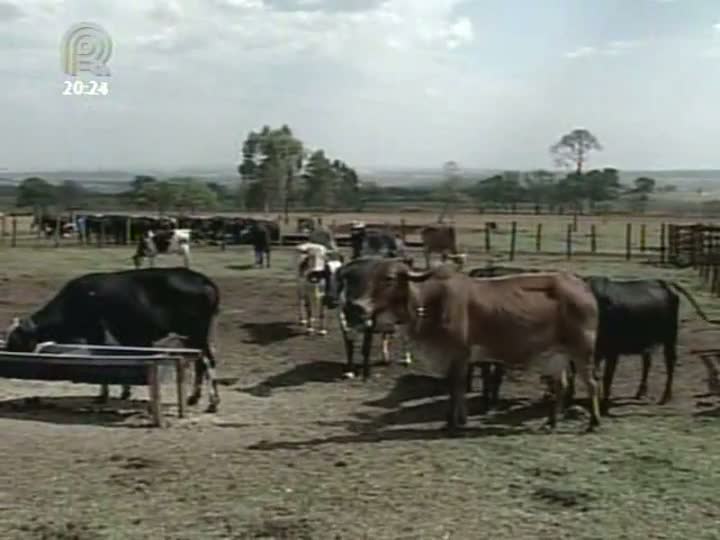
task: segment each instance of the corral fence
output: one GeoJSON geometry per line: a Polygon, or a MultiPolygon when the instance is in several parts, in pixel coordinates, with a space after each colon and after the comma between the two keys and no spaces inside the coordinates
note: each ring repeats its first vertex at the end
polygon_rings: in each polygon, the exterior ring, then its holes
{"type": "MultiPolygon", "coordinates": [[[[630,259],[637,255],[653,255],[664,263],[669,255],[679,252],[682,241],[671,242],[683,236],[677,229],[658,222],[652,224],[615,221],[585,216],[580,219],[576,216],[552,220],[542,218],[507,221],[500,216],[494,221],[474,216],[455,224],[460,250],[505,255],[511,260],[518,255],[563,255],[569,258],[588,255],[609,256],[630,259]]],[[[192,229],[191,238],[193,242],[219,246],[223,250],[228,245],[247,243],[239,232],[242,223],[247,217],[233,215],[156,217],[137,214],[105,214],[77,213],[71,216],[56,216],[31,229],[27,224],[21,232],[19,222],[24,216],[17,214],[0,216],[0,247],[52,245],[56,247],[76,245],[102,247],[135,243],[148,228],[176,227],[192,229]],[[79,216],[84,218],[84,227],[80,229],[74,227],[79,216]]],[[[272,241],[278,245],[291,246],[307,241],[309,233],[318,225],[329,227],[335,234],[339,246],[350,246],[351,220],[332,219],[323,223],[323,217],[302,216],[283,226],[283,219],[265,220],[277,228],[272,241]]],[[[392,231],[411,248],[422,248],[420,233],[423,227],[437,223],[419,223],[404,219],[398,221],[363,221],[367,227],[392,231]]]]}
{"type": "Polygon", "coordinates": [[[703,282],[709,287],[712,293],[720,295],[720,226],[707,224],[695,223],[697,224],[672,224],[668,226],[668,262],[678,267],[689,267],[697,269],[703,282]]]}

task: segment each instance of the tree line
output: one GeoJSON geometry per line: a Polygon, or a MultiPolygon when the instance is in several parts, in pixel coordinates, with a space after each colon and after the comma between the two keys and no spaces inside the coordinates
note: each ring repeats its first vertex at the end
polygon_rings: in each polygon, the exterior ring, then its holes
{"type": "Polygon", "coordinates": [[[97,193],[70,179],[57,185],[37,177],[25,178],[14,191],[14,206],[40,211],[98,207],[133,208],[160,212],[177,211],[187,213],[214,210],[243,210],[287,213],[294,210],[335,211],[348,210],[361,211],[374,204],[428,204],[440,209],[440,217],[462,206],[480,209],[529,205],[552,212],[559,207],[580,210],[585,206],[592,210],[602,203],[610,203],[621,198],[630,200],[635,210],[642,211],[650,195],[657,190],[671,190],[673,186],[657,187],[654,178],[639,177],[629,186],[621,185],[618,169],[608,168],[586,170],[588,155],[603,149],[596,137],[586,129],[577,129],[563,136],[549,150],[557,164],[566,168],[566,173],[539,170],[528,172],[508,171],[481,179],[466,178],[457,162],[449,161],[443,165],[443,177],[436,185],[387,187],[361,179],[355,170],[342,160],[328,156],[323,149],[309,149],[286,124],[276,129],[266,126],[249,133],[241,146],[238,170],[240,178],[236,185],[226,185],[185,176],[161,179],[147,175],[136,175],[124,192],[112,195],[97,193]]]}

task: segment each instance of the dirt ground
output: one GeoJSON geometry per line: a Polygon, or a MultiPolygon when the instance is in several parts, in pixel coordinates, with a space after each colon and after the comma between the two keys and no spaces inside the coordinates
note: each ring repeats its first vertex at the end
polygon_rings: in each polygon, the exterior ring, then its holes
{"type": "MultiPolygon", "coordinates": [[[[718,539],[720,469],[718,399],[706,395],[705,370],[688,349],[717,343],[717,332],[693,332],[706,327],[693,316],[683,325],[673,404],[657,406],[666,371],[658,354],[652,368],[649,400],[631,400],[639,379],[639,359],[626,357],[621,363],[614,388],[615,408],[596,435],[581,434],[586,419],[563,421],[557,434],[538,432],[546,411],[537,405],[542,392],[536,372],[521,374],[504,385],[502,410],[489,415],[478,415],[478,392],[470,397],[472,416],[464,437],[448,438],[441,431],[446,404],[443,381],[422,358],[412,367],[376,365],[371,382],[342,380],[344,355],[336,320],[331,316],[328,337],[304,336],[297,326],[290,257],[279,255],[272,270],[248,269],[251,254],[194,252],[194,262],[221,285],[223,310],[218,333],[222,407],[217,415],[203,414],[206,398],[183,421],[176,418],[172,380],[163,388],[168,429],[151,429],[144,405],[146,388],[134,388],[135,401],[98,406],[91,402],[97,386],[0,379],[0,538],[5,539],[362,539],[676,539],[718,539]]],[[[39,307],[70,277],[90,269],[127,267],[127,253],[108,249],[100,262],[94,250],[7,250],[7,265],[0,269],[0,326],[39,307]]],[[[660,272],[638,266],[613,272],[653,274],[660,272]]],[[[713,300],[699,296],[707,308],[713,300]]]]}

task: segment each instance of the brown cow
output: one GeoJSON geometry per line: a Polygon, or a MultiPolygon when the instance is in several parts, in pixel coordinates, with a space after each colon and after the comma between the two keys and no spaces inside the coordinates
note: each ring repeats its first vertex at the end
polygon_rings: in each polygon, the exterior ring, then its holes
{"type": "MultiPolygon", "coordinates": [[[[572,274],[555,272],[480,279],[456,272],[445,266],[422,272],[414,272],[404,263],[397,261],[383,261],[376,268],[371,278],[367,296],[359,302],[378,323],[394,322],[407,325],[408,336],[435,362],[446,362],[450,397],[450,408],[447,418],[448,428],[452,431],[466,423],[466,378],[469,360],[473,352],[481,351],[487,356],[510,367],[525,368],[532,359],[552,353],[561,353],[574,361],[578,373],[587,387],[591,405],[588,432],[599,426],[598,389],[593,372],[593,352],[598,320],[597,302],[586,284],[572,274]]],[[[547,426],[554,429],[561,407],[567,382],[565,361],[552,378],[555,401],[549,412],[547,426]]]]}
{"type": "Polygon", "coordinates": [[[449,257],[458,265],[458,269],[462,268],[466,255],[458,251],[456,240],[456,232],[454,226],[450,225],[430,225],[425,227],[421,231],[421,235],[426,264],[426,268],[430,268],[430,255],[433,253],[440,253],[444,263],[449,257]]]}

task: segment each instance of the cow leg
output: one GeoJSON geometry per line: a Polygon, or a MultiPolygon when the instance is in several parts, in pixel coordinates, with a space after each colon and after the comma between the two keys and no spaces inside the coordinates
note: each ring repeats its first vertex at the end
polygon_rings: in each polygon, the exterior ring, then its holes
{"type": "Polygon", "coordinates": [[[671,343],[666,343],[664,347],[664,351],[666,370],[666,383],[664,391],[659,403],[662,405],[667,403],[672,400],[672,390],[674,374],[677,358],[676,346],[675,341],[671,343]]]}
{"type": "Polygon", "coordinates": [[[100,403],[107,403],[109,400],[109,388],[107,384],[102,384],[101,387],[100,393],[94,400],[95,402],[100,403]]]}
{"type": "Polygon", "coordinates": [[[551,392],[551,396],[549,400],[549,404],[548,417],[546,425],[551,431],[555,429],[557,425],[557,419],[562,410],[567,387],[566,370],[562,370],[558,373],[553,375],[549,378],[549,384],[551,392]]]}
{"type": "Polygon", "coordinates": [[[203,356],[195,361],[195,372],[193,393],[189,396],[187,401],[188,405],[193,406],[197,404],[202,396],[202,385],[205,377],[207,374],[209,395],[209,404],[206,412],[213,413],[217,411],[220,400],[217,384],[215,369],[216,365],[214,347],[209,343],[209,339],[205,336],[203,345],[198,346],[198,340],[189,341],[185,346],[193,348],[200,348],[203,356]]]}
{"type": "Polygon", "coordinates": [[[651,362],[652,357],[649,351],[646,351],[641,354],[642,360],[642,369],[641,380],[635,395],[635,399],[643,399],[647,394],[648,384],[647,384],[651,362]]]}
{"type": "Polygon", "coordinates": [[[308,320],[306,310],[306,301],[304,292],[301,284],[298,288],[298,314],[299,324],[304,327],[306,327],[308,320]]]}
{"type": "Polygon", "coordinates": [[[450,397],[449,404],[449,409],[447,415],[447,430],[453,435],[458,429],[467,424],[467,413],[466,392],[469,354],[461,354],[452,358],[448,374],[449,393],[450,397]]]}
{"type": "Polygon", "coordinates": [[[409,366],[413,362],[412,353],[410,347],[410,341],[409,337],[405,328],[399,330],[400,334],[400,338],[402,345],[404,355],[401,363],[406,366],[409,366]]]}
{"type": "Polygon", "coordinates": [[[475,364],[473,362],[469,362],[468,365],[467,377],[466,384],[466,392],[470,394],[473,390],[473,381],[475,364]]]}
{"type": "Polygon", "coordinates": [[[362,343],[361,350],[363,357],[363,381],[367,381],[370,376],[370,356],[373,337],[373,332],[371,328],[365,328],[363,334],[363,339],[362,343]]]}
{"type": "Polygon", "coordinates": [[[271,250],[269,249],[265,252],[266,260],[266,267],[269,268],[271,267],[271,250]]]}
{"type": "Polygon", "coordinates": [[[327,335],[326,323],[325,314],[326,316],[325,307],[325,303],[321,294],[318,299],[319,313],[318,312],[319,324],[318,335],[324,336],[327,335]]]}
{"type": "Polygon", "coordinates": [[[611,388],[618,360],[618,355],[615,353],[611,353],[606,356],[603,377],[603,387],[601,409],[602,414],[606,415],[608,413],[611,393],[611,388]]]}
{"type": "Polygon", "coordinates": [[[131,396],[131,386],[129,385],[122,385],[122,391],[120,397],[121,400],[129,400],[131,396]]]}
{"type": "Polygon", "coordinates": [[[499,393],[500,387],[503,381],[505,372],[505,366],[500,363],[495,363],[493,370],[493,375],[492,380],[493,382],[490,394],[490,405],[493,407],[497,407],[499,404],[499,393]]]}
{"type": "Polygon", "coordinates": [[[185,244],[183,244],[180,248],[182,259],[183,257],[184,266],[187,268],[191,267],[190,266],[189,245],[185,244]]]}
{"type": "Polygon", "coordinates": [[[389,346],[391,338],[391,333],[382,333],[382,355],[383,361],[387,366],[391,363],[390,359],[389,346]]]}
{"type": "Polygon", "coordinates": [[[564,408],[566,409],[572,406],[574,402],[575,390],[575,385],[576,371],[574,362],[569,359],[567,368],[568,372],[567,383],[565,391],[564,408]]]}
{"type": "Polygon", "coordinates": [[[346,319],[341,306],[338,309],[338,316],[342,335],[346,353],[346,370],[344,374],[345,378],[353,378],[356,374],[354,364],[354,331],[348,327],[346,319]]]}
{"type": "Polygon", "coordinates": [[[576,368],[584,384],[587,389],[590,408],[590,418],[586,432],[592,432],[600,425],[599,390],[599,386],[595,376],[595,371],[593,365],[592,345],[595,339],[594,332],[590,341],[590,352],[578,357],[577,361],[576,368]]]}
{"type": "Polygon", "coordinates": [[[155,266],[155,257],[156,256],[152,255],[148,257],[149,261],[149,266],[152,268],[156,267],[155,266]]]}

